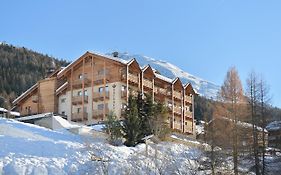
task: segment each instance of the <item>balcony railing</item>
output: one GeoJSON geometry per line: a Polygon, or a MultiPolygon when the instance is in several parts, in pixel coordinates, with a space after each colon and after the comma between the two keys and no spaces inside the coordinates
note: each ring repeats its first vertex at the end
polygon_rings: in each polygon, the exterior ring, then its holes
{"type": "Polygon", "coordinates": [[[94,75],[93,80],[94,78],[94,85],[97,85],[104,84],[110,80],[111,79],[111,75],[109,74],[96,74],[98,75],[94,75]]]}
{"type": "Polygon", "coordinates": [[[38,96],[37,95],[33,95],[32,98],[32,102],[37,103],[38,101],[38,96]]]}
{"type": "Polygon", "coordinates": [[[109,113],[109,109],[107,108],[103,109],[97,109],[93,110],[93,119],[98,119],[103,118],[104,113],[106,115],[110,114],[109,113]]]}
{"type": "Polygon", "coordinates": [[[152,81],[145,79],[143,79],[143,84],[144,86],[149,88],[152,89],[153,88],[153,84],[152,81]]]}
{"type": "Polygon", "coordinates": [[[185,111],[185,115],[184,113],[185,117],[189,118],[192,118],[193,116],[192,112],[188,111],[185,111]]]}
{"type": "Polygon", "coordinates": [[[174,124],[174,129],[181,130],[182,128],[182,123],[179,121],[175,121],[174,124]]]}
{"type": "Polygon", "coordinates": [[[77,113],[73,113],[71,119],[71,120],[76,121],[81,121],[89,119],[88,118],[88,113],[86,112],[82,113],[84,112],[81,112],[77,113]]]}
{"type": "Polygon", "coordinates": [[[174,98],[178,99],[182,99],[182,93],[175,91],[172,93],[174,94],[174,98]]]}
{"type": "Polygon", "coordinates": [[[192,97],[191,96],[187,96],[186,94],[185,98],[185,102],[192,103],[192,97]]]}
{"type": "Polygon", "coordinates": [[[182,109],[178,107],[175,107],[174,109],[174,113],[176,114],[180,114],[178,115],[182,114],[182,109]]]}
{"type": "Polygon", "coordinates": [[[72,85],[74,87],[81,87],[83,83],[83,79],[84,79],[84,83],[85,85],[89,85],[91,82],[91,80],[86,77],[83,77],[85,78],[73,80],[72,85]]]}
{"type": "Polygon", "coordinates": [[[134,83],[138,84],[139,82],[139,80],[138,76],[130,73],[128,75],[128,80],[134,83]]]}
{"type": "MultiPolygon", "coordinates": [[[[83,100],[82,96],[73,96],[72,99],[72,104],[82,104],[82,100],[83,100]]],[[[88,103],[88,96],[84,96],[84,103],[88,103]]]]}
{"type": "Polygon", "coordinates": [[[109,99],[109,91],[104,91],[106,92],[94,92],[93,95],[93,100],[96,101],[102,100],[109,99]]]}

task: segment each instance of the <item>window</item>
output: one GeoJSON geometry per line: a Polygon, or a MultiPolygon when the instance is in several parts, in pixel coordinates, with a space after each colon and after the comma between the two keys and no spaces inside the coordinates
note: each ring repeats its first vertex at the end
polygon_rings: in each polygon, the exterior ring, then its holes
{"type": "Polygon", "coordinates": [[[105,87],[99,87],[98,92],[101,93],[104,91],[105,88],[105,90],[107,93],[109,91],[109,87],[107,86],[104,88],[105,87]]]}
{"type": "Polygon", "coordinates": [[[88,91],[86,90],[84,90],[84,96],[88,96],[88,91]]]}
{"type": "Polygon", "coordinates": [[[126,109],[127,106],[126,103],[122,103],[121,105],[121,109],[126,109]]]}
{"type": "Polygon", "coordinates": [[[77,108],[77,113],[81,113],[81,108],[77,108]]]}
{"type": "Polygon", "coordinates": [[[104,104],[98,104],[98,110],[103,110],[104,106],[104,104]]]}
{"type": "Polygon", "coordinates": [[[62,115],[65,115],[65,111],[62,111],[62,115]]]}
{"type": "Polygon", "coordinates": [[[121,86],[121,91],[125,91],[126,90],[126,86],[124,85],[121,86]]]}
{"type": "Polygon", "coordinates": [[[67,98],[62,98],[61,101],[61,103],[65,103],[66,99],[67,98]]]}
{"type": "Polygon", "coordinates": [[[98,91],[99,93],[103,92],[103,87],[99,87],[98,91]]]}
{"type": "Polygon", "coordinates": [[[82,91],[78,91],[77,95],[80,96],[82,96],[82,91]]]}
{"type": "Polygon", "coordinates": [[[172,107],[172,102],[168,101],[168,107],[172,108],[170,107],[172,107]]]}
{"type": "Polygon", "coordinates": [[[78,77],[78,79],[81,79],[79,80],[83,79],[83,74],[79,74],[78,77]]]}

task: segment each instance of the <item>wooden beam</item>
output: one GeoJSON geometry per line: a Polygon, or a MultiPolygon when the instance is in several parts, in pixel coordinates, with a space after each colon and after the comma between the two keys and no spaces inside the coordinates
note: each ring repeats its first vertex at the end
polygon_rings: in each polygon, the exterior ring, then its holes
{"type": "Polygon", "coordinates": [[[103,118],[105,121],[105,110],[106,112],[105,107],[105,101],[106,91],[105,93],[106,88],[105,90],[106,84],[106,71],[105,67],[106,63],[105,65],[105,59],[103,62],[103,72],[104,74],[103,79],[104,83],[102,84],[104,84],[103,88],[104,86],[103,91],[103,118]]]}
{"type": "Polygon", "coordinates": [[[185,132],[185,119],[186,113],[185,102],[185,98],[186,92],[184,87],[183,90],[183,132],[185,132]]]}
{"type": "Polygon", "coordinates": [[[143,86],[144,79],[143,81],[144,75],[144,71],[142,71],[141,76],[141,88],[142,98],[144,98],[144,84],[143,86]]]}
{"type": "Polygon", "coordinates": [[[85,58],[83,58],[82,71],[82,119],[81,119],[83,122],[84,118],[84,111],[85,113],[84,108],[84,99],[85,93],[84,95],[85,91],[84,93],[85,85],[85,80],[84,82],[85,78],[85,58]]]}
{"type": "Polygon", "coordinates": [[[155,87],[154,82],[154,78],[153,76],[152,83],[152,98],[153,102],[155,102],[154,98],[155,94],[154,95],[155,91],[154,93],[155,90],[154,89],[155,87]]]}
{"type": "Polygon", "coordinates": [[[181,120],[182,132],[184,132],[184,88],[182,88],[181,94],[182,92],[181,99],[181,115],[182,119],[181,120]]]}
{"type": "Polygon", "coordinates": [[[92,65],[91,63],[91,101],[90,99],[91,105],[91,119],[93,117],[93,113],[94,109],[93,102],[94,88],[94,58],[92,55],[91,59],[92,57],[91,61],[92,65]]]}
{"type": "Polygon", "coordinates": [[[174,84],[172,84],[172,129],[174,129],[174,121],[175,120],[174,113],[174,84]]]}
{"type": "Polygon", "coordinates": [[[127,95],[126,100],[128,105],[129,91],[129,82],[128,78],[129,74],[129,67],[127,64],[126,71],[126,85],[127,95]]]}
{"type": "Polygon", "coordinates": [[[70,85],[71,91],[71,96],[70,100],[71,104],[70,102],[71,105],[70,116],[70,122],[72,119],[73,108],[72,110],[73,106],[72,105],[73,91],[73,68],[72,66],[71,71],[70,85]]]}

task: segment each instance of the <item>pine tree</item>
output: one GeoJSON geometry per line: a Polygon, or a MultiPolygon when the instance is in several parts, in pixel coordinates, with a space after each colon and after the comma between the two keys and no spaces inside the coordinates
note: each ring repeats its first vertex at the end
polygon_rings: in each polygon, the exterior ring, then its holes
{"type": "Polygon", "coordinates": [[[126,139],[125,145],[130,146],[134,146],[138,143],[139,143],[142,137],[141,130],[141,122],[139,118],[138,117],[138,111],[136,99],[130,94],[129,97],[125,115],[123,125],[124,138],[126,139]]]}
{"type": "Polygon", "coordinates": [[[110,112],[107,116],[107,120],[105,124],[105,130],[108,135],[109,133],[109,142],[114,145],[120,145],[122,141],[121,142],[122,134],[122,127],[120,123],[117,119],[115,114],[112,112],[110,112]]]}
{"type": "Polygon", "coordinates": [[[166,137],[170,132],[169,124],[168,119],[168,110],[166,106],[162,103],[155,103],[157,104],[153,104],[153,114],[150,119],[149,124],[150,124],[151,132],[152,133],[159,138],[162,139],[162,140],[166,138],[166,137]]]}
{"type": "Polygon", "coordinates": [[[152,126],[151,128],[150,122],[154,114],[154,110],[155,106],[153,102],[152,97],[150,94],[145,94],[145,99],[143,101],[143,107],[144,115],[142,117],[142,123],[143,135],[145,136],[149,135],[153,133],[152,126]]]}

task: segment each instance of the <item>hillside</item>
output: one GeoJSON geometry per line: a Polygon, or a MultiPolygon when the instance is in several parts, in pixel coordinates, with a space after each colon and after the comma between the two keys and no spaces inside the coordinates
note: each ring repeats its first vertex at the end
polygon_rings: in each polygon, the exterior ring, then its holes
{"type": "MultiPolygon", "coordinates": [[[[135,147],[117,146],[110,145],[106,140],[107,135],[99,131],[92,130],[88,133],[84,133],[84,135],[74,135],[65,128],[53,131],[39,126],[18,122],[12,119],[8,119],[0,118],[0,174],[28,175],[37,174],[45,175],[50,174],[142,174],[180,174],[185,173],[190,174],[196,172],[199,174],[206,174],[204,170],[199,170],[199,161],[207,159],[198,148],[187,146],[182,144],[167,142],[160,143],[156,145],[152,144],[148,146],[148,156],[146,153],[144,144],[140,144],[135,147]],[[155,148],[157,148],[157,158],[155,154],[155,148]]],[[[65,120],[56,115],[57,119],[65,120]]],[[[62,121],[65,125],[68,121],[62,121]]],[[[72,127],[69,122],[68,127],[72,127]]]]}
{"type": "MultiPolygon", "coordinates": [[[[66,66],[67,62],[63,60],[59,60],[43,54],[27,49],[23,47],[15,47],[15,46],[3,43],[0,43],[0,95],[11,102],[15,97],[19,95],[34,84],[36,82],[46,76],[50,68],[57,68],[61,66],[66,66]]],[[[3,99],[0,99],[0,106],[7,106],[7,104],[3,102],[3,99]]]]}
{"type": "MultiPolygon", "coordinates": [[[[130,60],[135,57],[140,65],[140,66],[144,66],[148,64],[150,65],[163,75],[172,79],[176,78],[174,77],[179,77],[183,83],[191,83],[193,87],[197,90],[198,93],[208,98],[215,98],[220,88],[219,86],[212,83],[203,79],[190,74],[190,73],[184,71],[180,68],[166,61],[145,56],[136,54],[130,54],[126,52],[123,53],[121,52],[118,53],[118,58],[125,60],[130,60]]],[[[105,55],[111,55],[112,57],[112,53],[108,53],[105,55]]],[[[187,69],[189,68],[184,68],[187,69]]]]}

